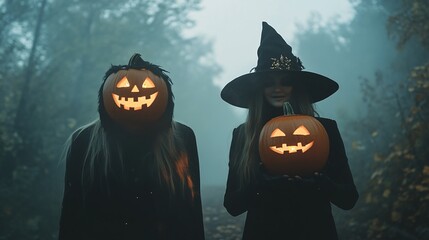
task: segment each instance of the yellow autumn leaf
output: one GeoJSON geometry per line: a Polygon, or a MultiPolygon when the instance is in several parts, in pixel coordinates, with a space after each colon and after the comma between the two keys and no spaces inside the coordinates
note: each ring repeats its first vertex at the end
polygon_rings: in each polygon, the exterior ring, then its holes
{"type": "Polygon", "coordinates": [[[425,191],[429,191],[429,187],[428,187],[421,185],[416,185],[415,188],[417,191],[421,192],[425,191]]]}
{"type": "Polygon", "coordinates": [[[371,180],[375,178],[376,177],[381,176],[383,172],[383,170],[379,169],[381,170],[374,171],[371,176],[370,178],[371,180]]]}
{"type": "Polygon", "coordinates": [[[376,153],[373,155],[373,160],[377,162],[384,160],[383,159],[380,154],[376,153]]]}
{"type": "Polygon", "coordinates": [[[360,141],[353,141],[352,144],[352,149],[355,150],[365,150],[366,147],[363,145],[362,144],[360,141]]]}
{"type": "Polygon", "coordinates": [[[393,222],[397,222],[401,220],[401,213],[400,213],[396,211],[392,211],[391,215],[391,219],[393,222]]]}
{"type": "MultiPolygon", "coordinates": [[[[410,111],[412,114],[417,114],[420,110],[420,108],[416,107],[412,107],[410,111]]],[[[414,129],[413,127],[412,129],[414,129]]]]}
{"type": "Polygon", "coordinates": [[[385,191],[384,189],[383,196],[383,197],[388,198],[391,192],[390,189],[386,189],[385,191]]]}
{"type": "Polygon", "coordinates": [[[423,170],[423,174],[425,175],[429,175],[429,166],[424,166],[423,170]]]}
{"type": "Polygon", "coordinates": [[[369,193],[366,195],[365,202],[367,203],[371,203],[372,201],[372,195],[373,194],[369,193]]]}

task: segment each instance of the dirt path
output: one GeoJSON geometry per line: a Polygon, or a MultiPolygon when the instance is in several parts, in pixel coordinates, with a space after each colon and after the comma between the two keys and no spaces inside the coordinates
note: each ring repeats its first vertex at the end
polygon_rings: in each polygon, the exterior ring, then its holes
{"type": "Polygon", "coordinates": [[[244,226],[245,214],[243,214],[237,217],[233,217],[227,212],[223,206],[223,197],[225,192],[223,186],[211,186],[202,188],[202,198],[205,232],[206,240],[220,239],[231,240],[237,240],[241,239],[243,227],[244,226]]]}

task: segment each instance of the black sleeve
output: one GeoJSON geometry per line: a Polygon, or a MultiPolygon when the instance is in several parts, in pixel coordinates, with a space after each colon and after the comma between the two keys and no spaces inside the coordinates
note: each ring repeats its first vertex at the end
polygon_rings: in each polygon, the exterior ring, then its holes
{"type": "Polygon", "coordinates": [[[342,209],[347,210],[353,208],[358,199],[359,196],[355,185],[353,179],[348,162],[348,160],[342,139],[337,125],[335,121],[333,121],[333,125],[329,129],[330,149],[331,147],[329,159],[331,166],[327,168],[327,172],[326,173],[332,182],[332,188],[328,192],[328,196],[331,202],[335,205],[342,209]]]}
{"type": "Polygon", "coordinates": [[[193,218],[193,223],[189,226],[191,226],[194,232],[193,239],[204,239],[204,230],[202,208],[201,196],[200,181],[200,177],[199,160],[196,139],[194,132],[189,128],[187,140],[188,148],[189,160],[190,164],[191,176],[194,186],[194,195],[192,212],[193,218]]]}
{"type": "Polygon", "coordinates": [[[239,154],[241,154],[240,149],[241,151],[243,147],[243,143],[242,139],[239,139],[239,128],[234,128],[230,149],[229,158],[229,169],[227,181],[226,191],[224,197],[224,206],[228,212],[233,216],[237,216],[247,211],[257,193],[257,189],[249,185],[245,187],[239,187],[239,181],[237,172],[235,171],[234,162],[238,157],[239,154]]]}
{"type": "Polygon", "coordinates": [[[64,190],[61,213],[59,227],[59,240],[69,240],[83,239],[83,223],[84,221],[82,205],[82,196],[80,176],[81,176],[81,169],[80,165],[81,159],[79,159],[83,154],[79,152],[79,148],[77,147],[76,140],[73,135],[70,141],[66,157],[66,164],[65,177],[64,190]]]}

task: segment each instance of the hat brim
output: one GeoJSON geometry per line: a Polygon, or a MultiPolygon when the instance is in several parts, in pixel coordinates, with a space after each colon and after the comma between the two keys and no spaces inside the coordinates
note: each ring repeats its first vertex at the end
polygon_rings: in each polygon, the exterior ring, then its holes
{"type": "Polygon", "coordinates": [[[292,85],[297,84],[303,85],[309,95],[311,102],[314,103],[322,100],[328,97],[334,93],[339,89],[339,85],[332,79],[316,73],[305,71],[270,70],[265,71],[261,71],[249,73],[236,78],[227,84],[221,91],[221,98],[225,101],[232,105],[243,108],[247,108],[251,100],[257,93],[260,89],[265,87],[266,80],[276,76],[281,76],[290,81],[292,85]]]}

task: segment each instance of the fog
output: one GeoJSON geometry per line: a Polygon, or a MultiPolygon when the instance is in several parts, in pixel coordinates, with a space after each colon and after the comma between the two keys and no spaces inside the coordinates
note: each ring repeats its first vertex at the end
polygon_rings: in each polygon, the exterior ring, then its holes
{"type": "MultiPolygon", "coordinates": [[[[7,230],[0,234],[0,239],[42,239],[55,238],[63,188],[64,164],[60,159],[67,137],[80,127],[98,118],[98,91],[105,73],[112,65],[127,64],[131,54],[141,53],[143,58],[165,69],[172,80],[175,105],[174,119],[191,127],[196,135],[200,164],[201,181],[207,228],[208,239],[215,239],[222,226],[241,226],[242,216],[238,220],[227,215],[222,206],[223,191],[227,180],[229,148],[233,129],[246,120],[246,110],[231,106],[220,98],[220,91],[225,84],[255,67],[263,21],[269,22],[293,49],[293,53],[301,59],[306,71],[316,72],[334,79],[340,86],[339,91],[315,105],[320,116],[337,120],[349,158],[349,163],[361,196],[356,209],[347,215],[334,211],[339,220],[339,233],[347,239],[373,239],[377,236],[397,236],[412,239],[427,235],[429,227],[418,219],[427,219],[427,210],[406,209],[401,206],[427,206],[428,164],[418,160],[427,159],[428,153],[425,147],[427,140],[427,69],[429,38],[426,32],[429,13],[426,1],[417,0],[403,1],[316,0],[216,1],[203,0],[183,1],[129,1],[107,0],[89,1],[43,0],[38,1],[0,1],[0,145],[0,222],[6,222],[7,230]],[[415,230],[391,216],[391,212],[398,213],[404,219],[414,219],[420,230],[415,230]]],[[[241,227],[235,227],[234,234],[240,235],[241,227]]]]}

